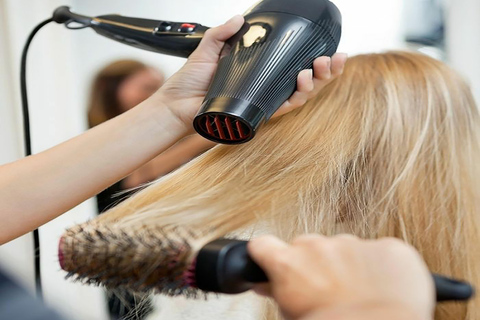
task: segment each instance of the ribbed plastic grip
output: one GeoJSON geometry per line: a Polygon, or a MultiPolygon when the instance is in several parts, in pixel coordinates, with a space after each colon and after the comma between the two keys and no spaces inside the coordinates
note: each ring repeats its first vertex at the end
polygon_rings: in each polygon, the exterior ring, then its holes
{"type": "MultiPolygon", "coordinates": [[[[217,76],[214,80],[206,97],[206,101],[216,97],[230,97],[248,101],[262,110],[268,119],[276,111],[276,107],[282,104],[295,90],[298,73],[302,70],[312,68],[313,60],[320,56],[332,56],[336,51],[337,45],[327,30],[326,25],[330,26],[330,21],[325,21],[321,26],[311,23],[286,33],[283,37],[265,42],[255,46],[241,49],[236,53],[225,57],[220,61],[217,72],[217,76]]],[[[336,27],[332,26],[335,31],[336,27]]]]}

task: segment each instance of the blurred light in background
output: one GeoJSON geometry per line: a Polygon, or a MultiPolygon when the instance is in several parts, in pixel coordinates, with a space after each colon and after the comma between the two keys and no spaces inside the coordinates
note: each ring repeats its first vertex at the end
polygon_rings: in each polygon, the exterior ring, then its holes
{"type": "Polygon", "coordinates": [[[413,50],[417,50],[433,57],[442,60],[446,59],[445,50],[445,25],[444,4],[444,0],[404,0],[404,10],[402,23],[404,27],[404,37],[408,47],[413,50]]]}

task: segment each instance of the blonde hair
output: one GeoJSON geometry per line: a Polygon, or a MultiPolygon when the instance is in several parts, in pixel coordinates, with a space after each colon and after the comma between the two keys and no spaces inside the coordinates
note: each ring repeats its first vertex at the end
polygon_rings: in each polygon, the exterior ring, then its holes
{"type": "MultiPolygon", "coordinates": [[[[421,252],[431,271],[464,279],[480,286],[479,162],[480,158],[479,115],[468,86],[457,74],[441,62],[420,54],[401,52],[361,55],[349,59],[343,75],[326,86],[319,95],[302,108],[267,123],[250,143],[238,146],[218,146],[184,167],[153,184],[99,218],[97,222],[138,230],[146,225],[179,224],[212,230],[212,238],[261,225],[287,241],[302,233],[319,233],[327,235],[350,233],[363,238],[398,237],[411,244],[421,252]]],[[[451,303],[438,306],[435,319],[480,319],[479,298],[467,304],[451,303]]]]}

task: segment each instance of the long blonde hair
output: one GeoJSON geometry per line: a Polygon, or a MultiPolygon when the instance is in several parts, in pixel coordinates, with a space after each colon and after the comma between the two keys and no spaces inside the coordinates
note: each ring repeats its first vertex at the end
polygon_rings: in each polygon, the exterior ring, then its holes
{"type": "MultiPolygon", "coordinates": [[[[333,81],[305,106],[265,125],[251,142],[238,146],[218,146],[184,167],[153,184],[99,218],[97,222],[135,229],[147,225],[178,224],[211,229],[213,238],[260,225],[287,241],[302,233],[319,233],[327,235],[350,233],[363,238],[398,237],[411,244],[420,251],[432,271],[468,280],[480,286],[479,164],[480,156],[480,118],[469,88],[459,75],[441,62],[420,54],[401,52],[390,53],[361,55],[349,59],[343,75],[333,81]]],[[[479,298],[467,304],[448,303],[437,307],[436,319],[480,319],[479,298]]]]}

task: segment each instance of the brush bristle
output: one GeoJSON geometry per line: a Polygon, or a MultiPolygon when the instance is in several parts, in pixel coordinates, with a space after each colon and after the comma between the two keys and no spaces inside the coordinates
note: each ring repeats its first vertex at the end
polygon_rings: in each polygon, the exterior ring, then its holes
{"type": "Polygon", "coordinates": [[[99,285],[109,288],[123,288],[131,291],[159,293],[171,296],[181,295],[189,297],[197,298],[199,294],[203,297],[203,292],[195,287],[190,274],[195,253],[190,244],[200,237],[199,235],[187,230],[173,226],[158,228],[143,227],[140,231],[120,230],[114,226],[109,227],[92,223],[88,223],[67,230],[60,241],[59,256],[62,268],[68,272],[67,277],[86,284],[99,285]]]}

